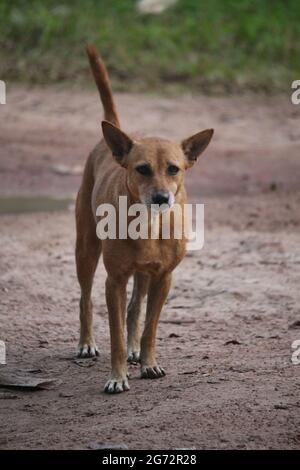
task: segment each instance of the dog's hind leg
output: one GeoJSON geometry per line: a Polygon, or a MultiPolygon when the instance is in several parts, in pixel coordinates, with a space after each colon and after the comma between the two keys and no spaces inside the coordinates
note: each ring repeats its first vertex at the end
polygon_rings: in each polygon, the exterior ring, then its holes
{"type": "Polygon", "coordinates": [[[77,355],[79,357],[92,357],[98,354],[98,350],[93,337],[93,318],[91,294],[94,276],[101,252],[101,243],[96,234],[96,226],[90,206],[90,199],[80,192],[77,199],[76,208],[77,237],[76,242],[76,263],[78,280],[81,288],[80,311],[80,337],[77,355]]]}
{"type": "Polygon", "coordinates": [[[140,349],[140,316],[142,308],[143,301],[148,292],[149,280],[149,276],[146,274],[140,272],[136,272],[134,276],[134,283],[131,300],[130,301],[127,310],[127,346],[128,362],[132,363],[136,363],[139,361],[140,349]]]}

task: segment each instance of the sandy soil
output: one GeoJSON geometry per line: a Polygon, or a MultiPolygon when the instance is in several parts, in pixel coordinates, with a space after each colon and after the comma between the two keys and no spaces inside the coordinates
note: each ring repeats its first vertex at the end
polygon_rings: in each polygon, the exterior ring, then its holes
{"type": "MultiPolygon", "coordinates": [[[[216,135],[206,155],[188,175],[187,185],[191,201],[204,201],[206,222],[205,245],[201,251],[190,253],[175,272],[173,286],[159,326],[157,346],[158,357],[168,373],[164,379],[152,381],[140,380],[138,367],[131,366],[131,391],[117,396],[107,396],[101,392],[110,367],[108,323],[104,295],[105,270],[100,264],[94,288],[95,332],[101,356],[95,360],[76,360],[74,356],[78,338],[78,306],[79,294],[74,265],[74,219],[72,210],[54,213],[4,215],[0,216],[0,338],[7,344],[7,364],[0,370],[22,371],[33,377],[45,377],[58,380],[51,389],[38,391],[0,390],[0,447],[4,449],[86,448],[103,443],[127,445],[129,449],[220,448],[300,448],[300,366],[291,363],[292,341],[300,339],[299,318],[300,245],[299,240],[300,204],[300,110],[283,97],[269,98],[254,96],[222,98],[192,97],[169,98],[123,95],[117,97],[124,129],[143,131],[179,139],[205,127],[215,127],[216,135]]],[[[7,104],[0,109],[1,124],[0,195],[74,195],[80,183],[79,170],[100,134],[101,108],[95,91],[13,88],[8,90],[7,104]]]]}

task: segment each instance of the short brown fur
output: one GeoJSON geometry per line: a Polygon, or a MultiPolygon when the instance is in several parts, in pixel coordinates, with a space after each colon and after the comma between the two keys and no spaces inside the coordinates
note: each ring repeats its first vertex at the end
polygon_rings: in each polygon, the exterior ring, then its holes
{"type": "Polygon", "coordinates": [[[162,194],[182,206],[186,203],[186,194],[184,186],[184,174],[186,169],[192,166],[211,140],[213,130],[209,129],[196,134],[179,144],[161,138],[133,138],[121,131],[106,68],[93,46],[87,46],[87,53],[104,108],[105,119],[102,124],[104,138],[95,148],[87,160],[76,204],[76,224],[77,228],[76,255],[77,273],[81,289],[80,312],[80,322],[81,326],[78,356],[87,357],[99,354],[93,337],[91,292],[94,276],[101,253],[107,274],[106,285],[106,300],[108,309],[111,341],[111,374],[104,390],[109,393],[121,392],[129,389],[127,370],[127,360],[141,363],[141,377],[146,378],[157,378],[165,375],[164,369],[157,364],[155,353],[155,337],[160,314],[168,294],[171,283],[172,272],[185,255],[186,249],[185,239],[115,239],[100,240],[96,234],[97,219],[96,210],[101,203],[110,203],[118,210],[119,196],[127,196],[129,205],[139,201],[149,207],[154,199],[162,194]],[[125,339],[126,307],[126,289],[129,278],[134,275],[134,284],[132,297],[127,310],[127,351],[125,339]],[[147,294],[147,304],[145,326],[141,337],[139,319],[143,301],[147,294]],[[142,165],[147,167],[151,175],[142,175],[136,168],[142,165]],[[176,167],[177,174],[169,174],[171,168],[176,167]]]}

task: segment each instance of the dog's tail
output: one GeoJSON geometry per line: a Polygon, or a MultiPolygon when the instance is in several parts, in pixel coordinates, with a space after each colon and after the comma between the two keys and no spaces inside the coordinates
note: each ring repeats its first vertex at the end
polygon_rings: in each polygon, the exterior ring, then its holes
{"type": "Polygon", "coordinates": [[[120,125],[115,105],[113,98],[112,91],[108,74],[104,63],[101,58],[98,54],[95,46],[91,45],[87,45],[86,49],[90,64],[93,74],[100,96],[103,105],[104,111],[104,115],[105,119],[120,128],[120,125]]]}

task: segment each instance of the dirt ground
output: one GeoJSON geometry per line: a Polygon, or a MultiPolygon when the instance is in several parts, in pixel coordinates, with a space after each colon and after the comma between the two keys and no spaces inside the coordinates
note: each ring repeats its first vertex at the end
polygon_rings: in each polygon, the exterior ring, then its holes
{"type": "MultiPolygon", "coordinates": [[[[300,366],[292,363],[292,342],[300,339],[300,241],[299,237],[300,217],[300,107],[291,105],[288,97],[243,96],[223,97],[186,96],[172,98],[132,95],[117,95],[123,129],[180,139],[202,128],[215,127],[215,138],[204,156],[186,177],[190,202],[205,202],[205,244],[203,250],[190,253],[175,272],[173,286],[159,324],[157,346],[158,359],[168,372],[166,378],[150,381],[140,380],[138,366],[131,366],[131,391],[111,397],[101,392],[110,368],[108,322],[104,296],[105,270],[100,263],[93,293],[95,313],[95,335],[100,351],[100,358],[77,361],[75,357],[79,329],[78,310],[79,292],[74,267],[74,216],[72,207],[64,211],[0,216],[0,337],[7,345],[7,366],[1,366],[0,371],[22,371],[35,378],[57,379],[51,389],[34,391],[0,389],[0,449],[85,449],[103,444],[124,445],[131,449],[221,448],[258,449],[300,448],[300,366]]],[[[101,108],[96,91],[13,88],[8,89],[7,104],[0,107],[0,195],[46,195],[64,197],[74,196],[80,183],[80,171],[88,153],[100,137],[101,108]]]]}

